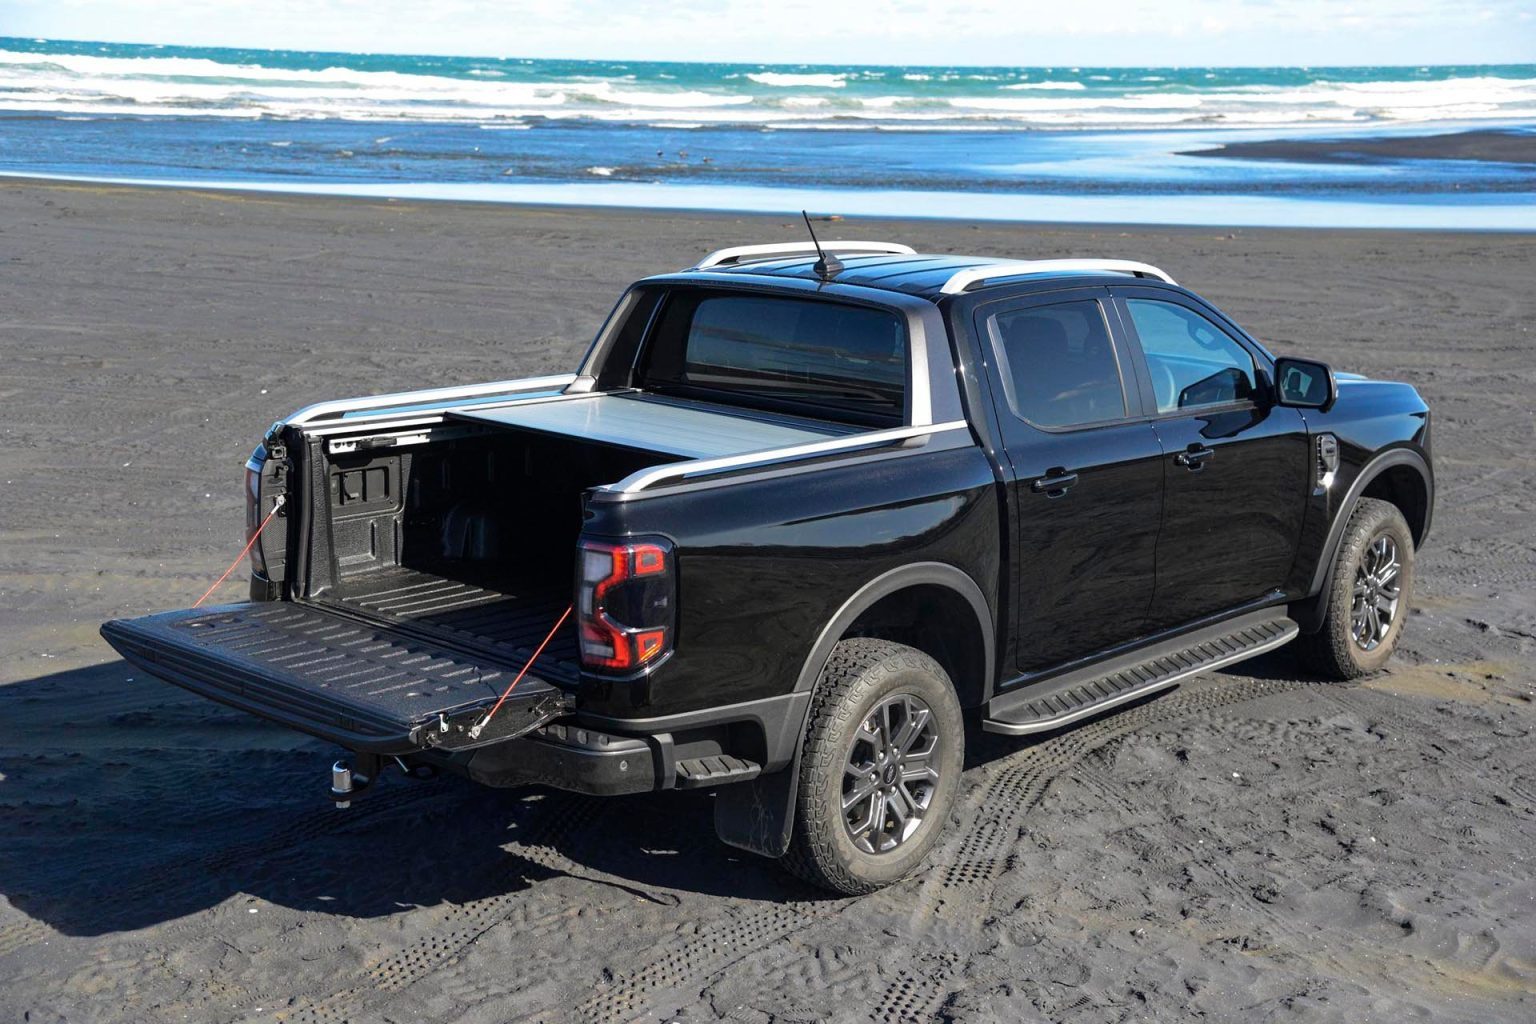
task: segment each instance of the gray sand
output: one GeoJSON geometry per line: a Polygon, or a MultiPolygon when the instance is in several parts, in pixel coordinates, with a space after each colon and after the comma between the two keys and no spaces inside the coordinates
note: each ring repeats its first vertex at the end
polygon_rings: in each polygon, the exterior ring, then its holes
{"type": "Polygon", "coordinates": [[[1108,255],[1153,261],[1216,302],[1276,348],[1415,382],[1435,408],[1440,501],[1414,616],[1392,670],[1359,686],[1301,679],[1284,653],[1197,680],[1132,712],[1034,743],[982,738],[932,870],[868,899],[829,900],[712,838],[708,795],[664,795],[613,802],[393,779],[345,813],[324,801],[328,746],[215,706],[132,672],[95,637],[100,620],[189,605],[242,544],[241,461],[272,418],[321,398],[546,372],[570,367],[625,282],[686,264],[717,244],[799,237],[793,220],[258,197],[8,182],[0,185],[0,1002],[2,1021],[505,1021],[509,1020],[964,1021],[1528,1021],[1536,1017],[1536,670],[1536,520],[1532,236],[1040,228],[931,222],[843,224],[835,233],[987,254],[1108,255]]]}

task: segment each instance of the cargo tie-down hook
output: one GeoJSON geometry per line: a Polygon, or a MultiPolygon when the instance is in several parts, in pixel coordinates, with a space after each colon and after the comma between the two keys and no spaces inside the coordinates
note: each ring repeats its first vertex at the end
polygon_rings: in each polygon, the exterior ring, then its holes
{"type": "Polygon", "coordinates": [[[195,608],[200,607],[228,578],[236,570],[258,540],[265,529],[285,503],[286,495],[281,494],[276,497],[272,509],[252,533],[244,547],[229,567],[191,607],[195,608]]]}

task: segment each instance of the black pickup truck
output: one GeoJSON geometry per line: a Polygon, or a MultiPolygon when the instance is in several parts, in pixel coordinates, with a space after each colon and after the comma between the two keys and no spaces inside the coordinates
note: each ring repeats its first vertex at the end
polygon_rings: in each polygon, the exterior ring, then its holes
{"type": "Polygon", "coordinates": [[[324,403],[276,423],[246,466],[252,571],[250,601],[106,623],[102,633],[126,659],[172,684],[339,744],[353,755],[334,767],[334,797],[345,803],[393,763],[416,775],[447,769],[496,787],[538,784],[598,795],[714,786],[717,831],[725,842],[784,861],[803,878],[844,893],[866,892],[904,876],[922,861],[953,806],[970,712],[984,730],[1013,735],[1057,730],[1293,640],[1313,671],[1342,679],[1379,669],[1398,642],[1433,505],[1429,409],[1411,386],[1336,373],[1316,361],[1276,357],[1223,314],[1152,266],[1117,260],[1010,261],[918,253],[894,243],[835,242],[727,248],[683,272],[645,279],[627,290],[574,374],[324,403]]]}

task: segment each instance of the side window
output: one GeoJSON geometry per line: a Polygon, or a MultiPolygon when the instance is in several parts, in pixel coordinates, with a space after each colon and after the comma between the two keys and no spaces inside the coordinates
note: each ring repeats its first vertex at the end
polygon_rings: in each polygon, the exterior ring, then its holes
{"type": "Polygon", "coordinates": [[[988,320],[988,330],[1007,401],[1015,415],[1039,427],[1060,428],[1123,418],[1127,413],[1126,398],[1118,363],[1100,304],[1092,299],[999,312],[988,320]]]}
{"type": "Polygon", "coordinates": [[[1164,413],[1251,399],[1255,392],[1255,363],[1247,350],[1213,322],[1186,306],[1154,300],[1128,299],[1126,304],[1145,355],[1159,412],[1164,413]]]}

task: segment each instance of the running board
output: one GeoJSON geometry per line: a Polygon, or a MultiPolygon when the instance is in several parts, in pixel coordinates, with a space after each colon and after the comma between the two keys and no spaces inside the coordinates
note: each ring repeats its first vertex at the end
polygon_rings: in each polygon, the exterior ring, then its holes
{"type": "Polygon", "coordinates": [[[1229,620],[993,698],[988,705],[983,730],[1008,735],[1023,735],[1053,730],[1176,685],[1188,677],[1241,661],[1286,644],[1300,632],[1297,624],[1283,615],[1269,610],[1229,620]]]}

